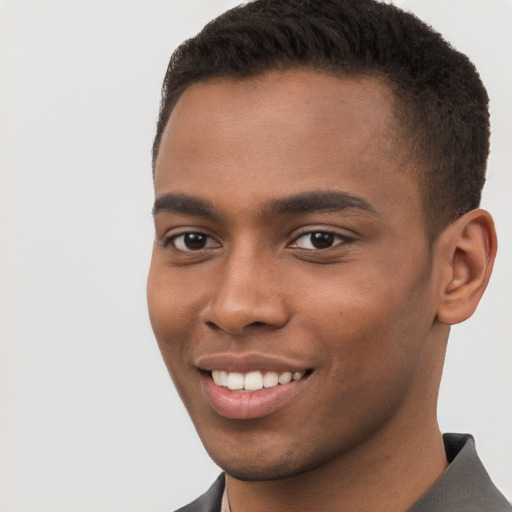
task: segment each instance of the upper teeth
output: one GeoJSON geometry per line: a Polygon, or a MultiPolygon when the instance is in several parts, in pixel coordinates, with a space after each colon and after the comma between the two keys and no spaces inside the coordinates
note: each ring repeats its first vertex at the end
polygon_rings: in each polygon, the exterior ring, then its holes
{"type": "Polygon", "coordinates": [[[299,380],[304,374],[304,372],[284,372],[280,373],[274,372],[268,372],[264,373],[260,371],[254,371],[244,374],[235,372],[231,372],[212,370],[212,377],[215,383],[220,386],[226,387],[231,390],[242,390],[255,391],[260,389],[273,387],[279,384],[286,384],[293,380],[299,380]]]}

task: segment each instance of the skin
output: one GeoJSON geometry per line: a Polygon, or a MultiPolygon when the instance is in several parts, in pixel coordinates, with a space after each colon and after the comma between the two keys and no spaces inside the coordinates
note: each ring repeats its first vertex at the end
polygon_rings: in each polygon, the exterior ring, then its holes
{"type": "Polygon", "coordinates": [[[432,246],[428,241],[421,205],[422,195],[411,168],[413,164],[394,138],[400,129],[393,110],[394,97],[386,84],[372,77],[339,78],[307,70],[288,70],[243,80],[216,79],[189,86],[176,105],[163,136],[155,171],[155,242],[148,282],[148,305],[153,329],[172,379],[210,456],[226,473],[232,512],[267,510],[381,510],[384,502],[393,511],[408,510],[443,472],[447,465],[436,417],[436,400],[450,325],[471,315],[488,281],[496,246],[491,218],[478,209],[447,227],[432,246]],[[217,413],[206,397],[200,361],[213,354],[268,355],[310,370],[293,397],[277,410],[255,419],[231,419],[217,413]],[[326,248],[315,248],[311,233],[328,239],[326,248]],[[205,235],[193,244],[184,234],[192,232],[205,235]],[[330,197],[341,192],[347,195],[343,201],[330,197]]]}

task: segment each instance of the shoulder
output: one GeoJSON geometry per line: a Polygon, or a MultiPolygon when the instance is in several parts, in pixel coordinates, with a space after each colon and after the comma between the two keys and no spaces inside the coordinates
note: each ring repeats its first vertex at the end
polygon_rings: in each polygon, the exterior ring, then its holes
{"type": "Polygon", "coordinates": [[[225,475],[222,473],[208,490],[208,491],[189,504],[175,511],[176,512],[220,512],[225,483],[225,475]]]}

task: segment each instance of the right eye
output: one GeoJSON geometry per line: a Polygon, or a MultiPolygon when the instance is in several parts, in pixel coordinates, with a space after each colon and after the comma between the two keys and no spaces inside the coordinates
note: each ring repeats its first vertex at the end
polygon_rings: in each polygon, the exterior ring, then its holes
{"type": "Polygon", "coordinates": [[[183,252],[194,252],[212,248],[220,247],[220,244],[210,236],[203,233],[195,232],[188,232],[170,237],[166,241],[165,245],[172,245],[177,250],[183,252]]]}

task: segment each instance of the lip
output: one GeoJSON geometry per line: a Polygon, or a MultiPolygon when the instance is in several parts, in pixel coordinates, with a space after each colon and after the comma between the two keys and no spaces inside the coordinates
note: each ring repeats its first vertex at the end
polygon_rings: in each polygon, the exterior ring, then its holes
{"type": "Polygon", "coordinates": [[[228,354],[214,354],[198,357],[195,363],[200,373],[202,385],[207,399],[211,407],[221,416],[231,419],[249,420],[266,416],[286,406],[306,383],[310,376],[311,369],[306,366],[295,361],[258,354],[246,354],[242,355],[228,354]],[[294,372],[305,372],[305,376],[298,380],[268,388],[249,392],[233,391],[215,384],[211,376],[211,370],[245,373],[252,371],[273,371],[279,373],[287,371],[294,372]]]}
{"type": "Polygon", "coordinates": [[[201,370],[206,371],[210,371],[215,370],[231,372],[247,373],[251,371],[273,371],[279,373],[288,371],[293,372],[304,372],[312,368],[293,360],[254,353],[246,354],[219,353],[200,356],[194,361],[194,365],[201,370]]]}

